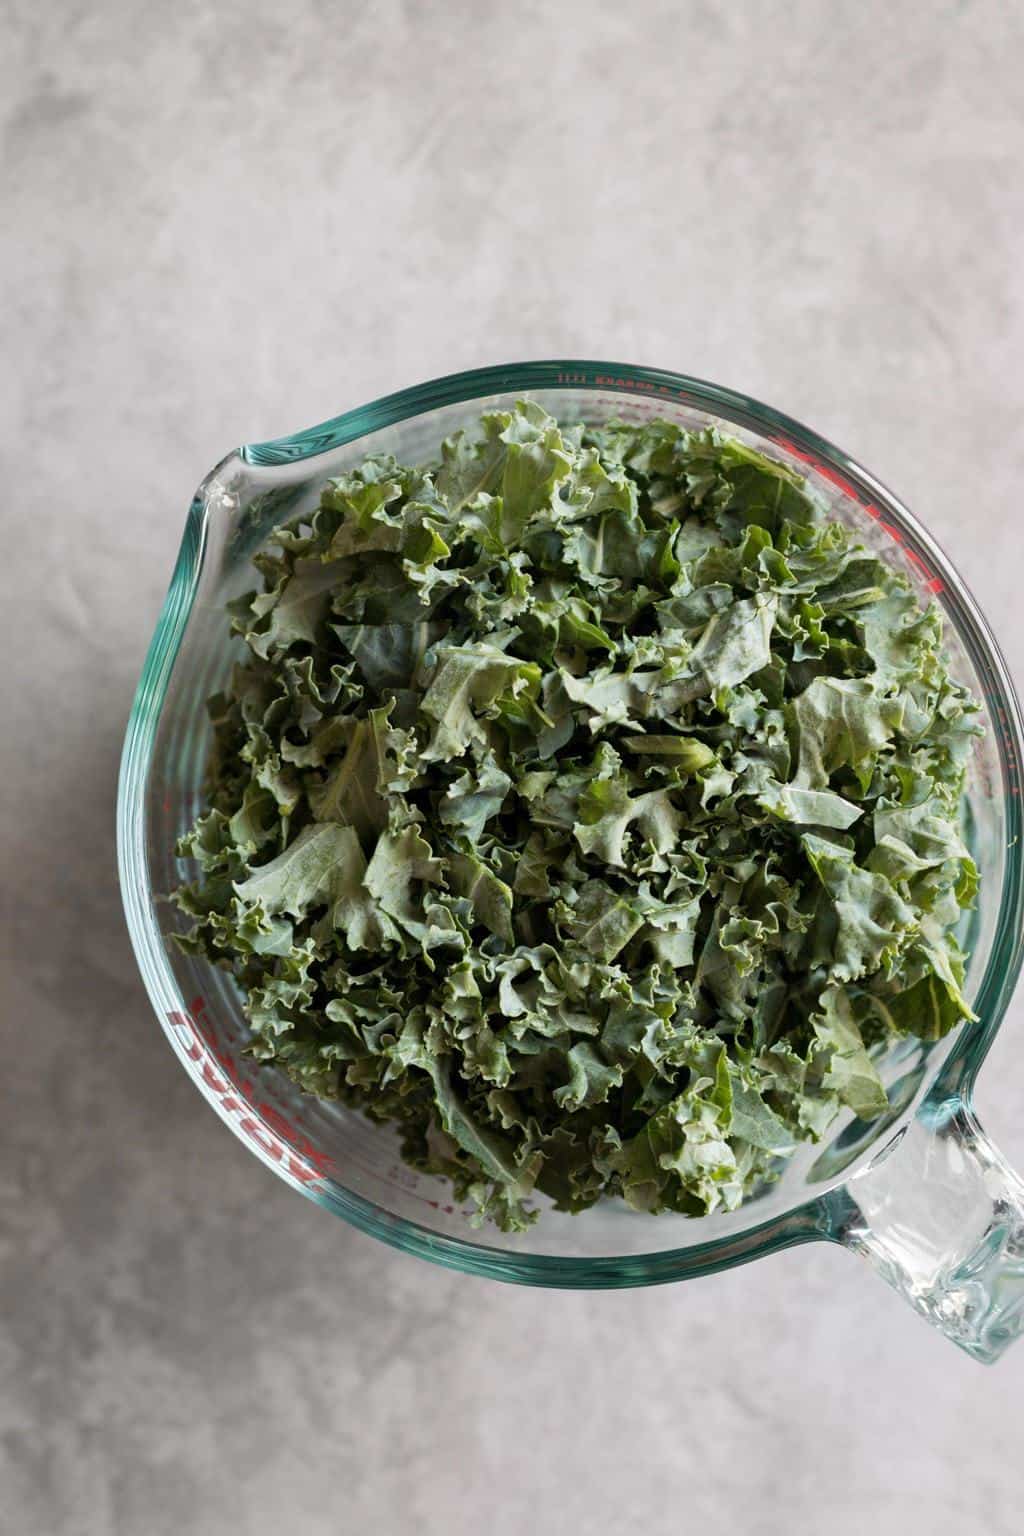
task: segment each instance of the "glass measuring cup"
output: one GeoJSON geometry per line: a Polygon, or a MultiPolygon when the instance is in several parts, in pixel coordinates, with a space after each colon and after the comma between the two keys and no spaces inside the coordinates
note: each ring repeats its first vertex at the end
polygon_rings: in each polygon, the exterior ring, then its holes
{"type": "Polygon", "coordinates": [[[556,361],[510,365],[451,376],[390,396],[292,437],[245,447],[228,456],[202,483],[191,506],[175,571],[134,702],[122,760],[118,812],[119,865],[128,925],[151,1000],[175,1052],[209,1102],[264,1163],[310,1198],[393,1246],[458,1269],[521,1283],[588,1288],[652,1284],[704,1274],[813,1238],[836,1241],[868,1257],[882,1276],[953,1341],[982,1361],[992,1361],[1024,1327],[1024,1186],[982,1133],[971,1104],[975,1077],[1012,994],[1022,960],[1024,873],[1021,846],[1022,725],[1006,669],[977,607],[943,554],[911,515],[870,475],[811,431],[768,408],[719,387],[667,372],[594,362],[556,361]],[[184,874],[173,847],[198,812],[210,735],[204,700],[224,683],[238,652],[228,633],[224,603],[254,584],[250,558],[272,528],[315,505],[323,480],[378,450],[415,464],[435,457],[444,435],[527,393],[563,420],[668,417],[695,429],[713,423],[804,473],[840,518],[943,608],[950,664],[982,704],[985,730],[971,765],[967,804],[968,836],[982,876],[978,907],[965,917],[963,941],[970,955],[964,992],[980,1018],[939,1042],[903,1041],[880,1064],[890,1110],[869,1125],[842,1115],[817,1145],[802,1147],[777,1182],[737,1211],[698,1219],[636,1213],[611,1200],[575,1217],[546,1209],[526,1234],[473,1228],[446,1184],[402,1165],[394,1132],[341,1105],[305,1097],[286,1077],[245,1057],[246,1023],[231,976],[167,943],[181,921],[166,897],[184,874]]]}

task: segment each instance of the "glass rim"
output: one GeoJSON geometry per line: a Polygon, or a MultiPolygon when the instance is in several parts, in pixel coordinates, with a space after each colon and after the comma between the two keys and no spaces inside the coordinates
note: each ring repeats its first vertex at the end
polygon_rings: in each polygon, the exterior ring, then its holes
{"type": "MultiPolygon", "coordinates": [[[[917,1113],[927,1105],[953,1098],[969,1102],[975,1078],[1012,996],[1024,956],[1024,849],[1020,843],[1024,725],[1004,658],[973,596],[941,548],[908,508],[878,479],[820,434],[761,401],[711,382],[666,370],[590,360],[553,359],[502,364],[443,376],[385,396],[294,434],[238,448],[205,476],[190,504],[180,550],[131,709],[120,766],[117,811],[118,867],[127,924],[146,990],[172,1048],[205,1099],[248,1147],[293,1188],[384,1243],[462,1271],[526,1284],[595,1288],[657,1283],[705,1274],[811,1239],[837,1235],[845,1178],[763,1222],[684,1248],[618,1256],[571,1257],[517,1252],[438,1233],[405,1217],[395,1216],[340,1184],[309,1188],[245,1136],[190,1057],[169,1019],[188,1012],[155,920],[145,841],[146,790],[156,732],[174,664],[196,596],[205,555],[210,508],[207,493],[224,465],[235,460],[254,467],[292,467],[413,416],[498,394],[546,390],[630,394],[684,404],[779,442],[898,530],[906,553],[930,572],[982,684],[987,705],[1001,726],[997,740],[1007,825],[1007,858],[992,950],[974,1003],[980,1019],[962,1027],[917,1113]]],[[[906,1122],[902,1118],[887,1134],[887,1145],[906,1122]]]]}

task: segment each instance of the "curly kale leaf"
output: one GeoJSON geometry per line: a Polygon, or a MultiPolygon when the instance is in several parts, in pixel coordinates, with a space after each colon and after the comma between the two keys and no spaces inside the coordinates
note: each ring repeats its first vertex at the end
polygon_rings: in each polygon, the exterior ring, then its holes
{"type": "Polygon", "coordinates": [[[959,831],[959,809],[977,710],[944,661],[938,612],[920,608],[907,582],[824,515],[800,477],[738,442],[657,420],[644,426],[562,427],[536,404],[523,401],[446,440],[436,464],[412,468],[378,455],[326,484],[316,511],[279,528],[255,559],[262,585],[230,606],[245,657],[210,706],[215,735],[208,808],[178,849],[194,868],[176,896],[194,926],[179,942],[232,970],[245,996],[253,1053],[317,1095],[336,1096],[401,1129],[409,1162],[448,1177],[483,1216],[515,1229],[531,1219],[536,1193],[573,1212],[613,1195],[642,1210],[699,1214],[737,1207],[802,1141],[819,1138],[842,1108],[868,1119],[887,1107],[877,1057],[899,1035],[936,1039],[969,1015],[954,928],[978,878],[959,831]]]}

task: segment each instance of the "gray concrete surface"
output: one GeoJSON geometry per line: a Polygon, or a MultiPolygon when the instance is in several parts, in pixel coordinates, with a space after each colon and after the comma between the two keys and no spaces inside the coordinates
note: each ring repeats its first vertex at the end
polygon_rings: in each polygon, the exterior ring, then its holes
{"type": "MultiPolygon", "coordinates": [[[[509,1289],[427,1267],[349,1231],[277,1183],[217,1121],[176,1065],[148,1008],[122,924],[112,844],[115,773],[124,722],[195,482],[234,443],[281,433],[412,381],[491,360],[561,355],[612,357],[690,370],[771,400],[846,446],[904,494],[946,544],[991,616],[1019,681],[1024,677],[1019,491],[1024,478],[1024,12],[993,0],[681,3],[369,4],[7,0],[2,22],[2,558],[2,922],[0,1530],[21,1536],[331,1533],[716,1532],[1015,1536],[1020,1529],[1024,1347],[987,1373],[934,1336],[856,1261],[837,1250],[804,1249],[690,1286],[595,1296],[509,1289]]],[[[1024,1164],[1024,1008],[1018,1001],[984,1072],[981,1106],[1006,1151],[1024,1164]]]]}

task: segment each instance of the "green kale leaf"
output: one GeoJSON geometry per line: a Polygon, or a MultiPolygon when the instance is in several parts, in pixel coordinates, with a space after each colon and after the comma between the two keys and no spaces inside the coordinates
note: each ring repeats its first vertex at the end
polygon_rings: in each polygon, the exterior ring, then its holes
{"type": "Polygon", "coordinates": [[[526,400],[448,438],[434,462],[410,467],[379,454],[326,484],[315,510],[274,531],[254,561],[262,585],[229,607],[240,662],[209,707],[214,737],[207,806],[181,844],[183,947],[231,970],[245,999],[252,1055],[318,1096],[335,1097],[401,1129],[407,1161],[448,1179],[481,1218],[516,1230],[535,1218],[539,1196],[570,1212],[615,1197],[644,1212],[731,1210],[775,1177],[799,1143],[820,1139],[841,1111],[868,1120],[885,1112],[884,1055],[900,1036],[937,1040],[971,1014],[955,930],[978,885],[961,830],[960,807],[977,710],[945,662],[938,611],[920,607],[907,581],[825,514],[799,475],[735,440],[671,424],[565,426],[526,400]]]}

